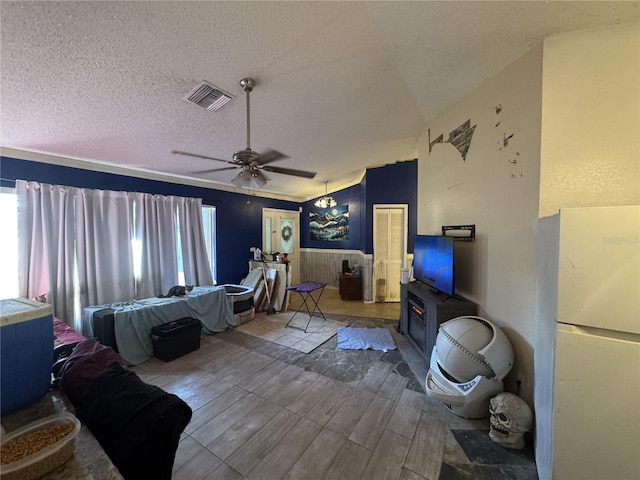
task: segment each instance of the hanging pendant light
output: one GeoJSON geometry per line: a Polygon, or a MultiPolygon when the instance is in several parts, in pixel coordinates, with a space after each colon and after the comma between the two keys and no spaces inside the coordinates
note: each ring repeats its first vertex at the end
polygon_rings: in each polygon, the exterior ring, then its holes
{"type": "Polygon", "coordinates": [[[327,187],[328,181],[325,181],[325,196],[318,198],[314,204],[317,207],[324,209],[333,207],[337,205],[337,203],[335,199],[327,194],[327,187]]]}

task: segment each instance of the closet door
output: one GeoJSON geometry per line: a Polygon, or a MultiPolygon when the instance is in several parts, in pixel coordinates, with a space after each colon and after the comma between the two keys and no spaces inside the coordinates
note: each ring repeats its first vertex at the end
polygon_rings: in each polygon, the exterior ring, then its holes
{"type": "Polygon", "coordinates": [[[373,297],[376,302],[400,302],[400,288],[401,270],[404,265],[404,259],[406,254],[407,236],[407,205],[374,205],[373,224],[374,255],[373,264],[373,297]]]}

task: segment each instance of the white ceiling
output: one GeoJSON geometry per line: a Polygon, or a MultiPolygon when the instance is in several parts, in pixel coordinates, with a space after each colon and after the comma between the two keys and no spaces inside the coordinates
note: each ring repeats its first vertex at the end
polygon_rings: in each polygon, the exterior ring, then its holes
{"type": "Polygon", "coordinates": [[[175,175],[227,185],[239,171],[225,171],[205,176],[192,172],[229,165],[220,162],[172,155],[174,149],[230,160],[234,151],[246,148],[246,104],[239,80],[252,76],[257,84],[251,96],[251,148],[260,152],[272,147],[290,156],[272,165],[318,172],[313,180],[272,173],[263,191],[306,199],[323,194],[327,180],[330,193],[360,180],[365,168],[417,157],[417,139],[431,119],[541,41],[547,35],[605,25],[639,21],[639,2],[450,1],[394,2],[243,2],[164,2],[156,1],[0,2],[1,36],[1,119],[0,144],[4,147],[175,175]],[[236,97],[216,113],[183,101],[183,96],[204,79],[236,97]]]}

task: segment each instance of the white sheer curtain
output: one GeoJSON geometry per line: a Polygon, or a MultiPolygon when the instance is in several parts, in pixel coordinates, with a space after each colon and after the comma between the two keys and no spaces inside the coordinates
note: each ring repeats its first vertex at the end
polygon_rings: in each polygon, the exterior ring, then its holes
{"type": "Polygon", "coordinates": [[[76,258],[78,277],[78,299],[81,306],[96,305],[132,299],[135,295],[135,283],[132,244],[132,210],[133,198],[125,192],[82,189],[77,189],[75,218],[76,226],[76,258]]]}
{"type": "Polygon", "coordinates": [[[74,277],[75,239],[74,189],[70,187],[47,185],[17,180],[16,185],[18,216],[18,272],[19,292],[22,297],[31,298],[45,294],[48,302],[52,304],[57,316],[73,317],[74,293],[73,281],[74,277]]]}
{"type": "Polygon", "coordinates": [[[139,298],[155,296],[165,293],[169,288],[177,283],[179,270],[177,255],[175,255],[177,238],[174,219],[175,215],[174,197],[170,197],[143,193],[135,193],[135,224],[134,237],[139,244],[140,258],[140,263],[136,278],[136,289],[139,298]]]}
{"type": "Polygon", "coordinates": [[[186,283],[197,285],[213,285],[213,278],[210,267],[206,247],[203,241],[204,235],[202,216],[202,200],[197,198],[181,198],[177,205],[178,209],[178,218],[180,234],[183,265],[186,283]]]}
{"type": "Polygon", "coordinates": [[[138,295],[142,297],[157,295],[166,291],[176,283],[180,269],[176,248],[179,244],[185,283],[191,285],[210,285],[214,283],[204,241],[204,232],[202,220],[202,200],[197,198],[188,198],[172,196],[166,196],[138,193],[136,197],[135,224],[135,237],[141,244],[142,255],[137,287],[138,295]]]}
{"type": "Polygon", "coordinates": [[[54,309],[54,313],[76,329],[81,331],[81,312],[84,307],[160,295],[177,283],[180,266],[178,248],[180,243],[185,278],[188,284],[211,285],[213,281],[204,243],[201,200],[181,197],[64,187],[17,180],[19,255],[19,290],[21,296],[29,298],[44,294],[54,309]]]}

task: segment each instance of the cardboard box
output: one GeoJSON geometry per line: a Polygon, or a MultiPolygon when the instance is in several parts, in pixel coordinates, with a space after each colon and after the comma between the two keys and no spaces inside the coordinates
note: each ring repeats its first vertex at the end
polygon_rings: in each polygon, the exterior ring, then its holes
{"type": "Polygon", "coordinates": [[[36,402],[48,392],[51,382],[51,369],[53,361],[53,314],[51,305],[22,298],[0,300],[0,414],[3,416],[36,402]]]}

